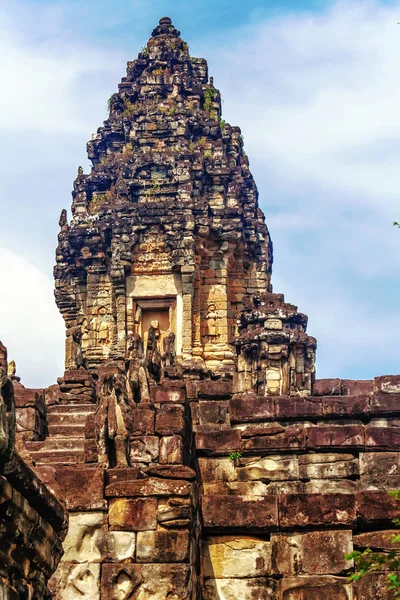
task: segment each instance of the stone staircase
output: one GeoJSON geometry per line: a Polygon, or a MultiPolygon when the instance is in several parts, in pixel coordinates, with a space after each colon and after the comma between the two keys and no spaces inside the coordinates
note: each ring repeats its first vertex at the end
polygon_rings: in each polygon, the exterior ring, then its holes
{"type": "Polygon", "coordinates": [[[96,406],[88,403],[82,404],[59,405],[49,406],[47,410],[48,430],[48,437],[43,441],[26,442],[26,448],[36,465],[52,465],[56,466],[69,465],[80,463],[84,463],[85,424],[87,416],[94,413],[96,406]]]}

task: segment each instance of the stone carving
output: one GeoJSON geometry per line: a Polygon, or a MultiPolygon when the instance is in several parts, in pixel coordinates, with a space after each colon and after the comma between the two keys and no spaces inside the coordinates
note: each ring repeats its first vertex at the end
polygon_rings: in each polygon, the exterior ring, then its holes
{"type": "Polygon", "coordinates": [[[110,344],[110,323],[109,318],[107,312],[107,308],[104,306],[99,307],[97,312],[97,316],[93,318],[91,324],[92,328],[95,333],[96,343],[102,346],[110,344]]]}
{"type": "Polygon", "coordinates": [[[159,343],[160,331],[158,327],[158,322],[154,322],[154,325],[151,325],[148,332],[148,337],[146,351],[146,367],[150,376],[157,381],[160,379],[161,371],[161,355],[159,349],[159,343]]]}
{"type": "Polygon", "coordinates": [[[10,360],[8,364],[8,369],[7,374],[8,372],[8,377],[11,379],[16,377],[16,364],[14,360],[10,360]]]}
{"type": "Polygon", "coordinates": [[[175,334],[171,331],[163,340],[163,361],[164,367],[173,366],[175,365],[176,354],[175,349],[175,334]]]}
{"type": "Polygon", "coordinates": [[[149,386],[148,375],[145,362],[143,341],[139,334],[135,334],[132,338],[128,346],[127,375],[128,393],[131,400],[140,403],[148,403],[150,398],[149,391],[149,386]]]}
{"type": "Polygon", "coordinates": [[[99,465],[107,469],[114,460],[116,467],[123,467],[129,464],[128,452],[130,434],[132,426],[131,414],[132,406],[126,390],[125,376],[117,371],[113,367],[105,366],[104,370],[100,369],[97,390],[97,404],[95,418],[96,439],[99,465]],[[113,455],[115,453],[115,461],[113,455]]]}

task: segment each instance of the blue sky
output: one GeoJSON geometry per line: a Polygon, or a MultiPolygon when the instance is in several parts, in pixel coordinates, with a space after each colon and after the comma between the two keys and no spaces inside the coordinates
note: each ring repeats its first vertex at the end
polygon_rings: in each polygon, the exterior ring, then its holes
{"type": "Polygon", "coordinates": [[[400,220],[400,172],[399,168],[400,120],[398,115],[400,47],[400,3],[363,0],[301,2],[269,0],[199,2],[124,0],[28,2],[4,0],[0,7],[0,252],[0,338],[7,345],[25,385],[46,386],[63,371],[63,324],[54,303],[52,275],[60,209],[70,207],[72,183],[79,164],[88,169],[84,145],[106,116],[107,100],[125,73],[126,61],[135,58],[161,16],[169,15],[196,56],[204,56],[224,99],[224,119],[242,128],[246,148],[274,245],[273,290],[285,293],[287,300],[309,315],[309,332],[318,338],[317,377],[370,378],[380,374],[400,372],[395,344],[400,335],[398,300],[399,291],[400,231],[392,227],[393,220],[400,220]]]}

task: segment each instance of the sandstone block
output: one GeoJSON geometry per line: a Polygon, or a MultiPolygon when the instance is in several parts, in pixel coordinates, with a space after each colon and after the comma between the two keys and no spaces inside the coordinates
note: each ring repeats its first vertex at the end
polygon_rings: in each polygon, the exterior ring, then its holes
{"type": "Polygon", "coordinates": [[[159,530],[157,531],[142,531],[137,533],[137,561],[141,563],[179,563],[188,562],[189,558],[189,531],[169,531],[159,530]]]}
{"type": "Polygon", "coordinates": [[[378,415],[395,415],[400,413],[400,393],[377,393],[371,396],[370,401],[371,409],[371,413],[373,416],[378,415]]]}
{"type": "Polygon", "coordinates": [[[237,474],[239,481],[252,481],[257,480],[265,482],[280,480],[293,480],[299,478],[298,460],[296,456],[285,456],[273,455],[258,459],[248,458],[240,459],[237,470],[237,474]]]}
{"type": "Polygon", "coordinates": [[[122,498],[117,498],[110,501],[109,511],[108,515],[110,530],[132,531],[153,530],[157,527],[157,498],[136,498],[132,499],[122,498]]]}
{"type": "Polygon", "coordinates": [[[367,453],[360,453],[359,459],[360,467],[360,490],[398,489],[400,486],[400,453],[392,452],[371,452],[367,453]]]}
{"type": "Polygon", "coordinates": [[[204,590],[204,600],[238,600],[240,597],[240,600],[275,600],[279,597],[276,594],[278,589],[279,583],[271,579],[260,577],[261,578],[240,579],[236,578],[228,579],[209,579],[205,581],[204,590]]]}
{"type": "Polygon", "coordinates": [[[163,404],[157,412],[155,424],[155,429],[157,433],[163,436],[177,434],[183,434],[185,426],[184,409],[183,405],[169,404],[163,404]]]}
{"type": "MultiPolygon", "coordinates": [[[[357,582],[354,583],[353,600],[370,600],[374,599],[379,600],[396,600],[395,590],[390,591],[389,588],[387,573],[377,572],[379,573],[368,573],[357,582]]],[[[396,573],[400,580],[400,572],[396,572],[396,573]]]]}
{"type": "Polygon", "coordinates": [[[335,416],[351,417],[356,416],[365,416],[369,414],[370,410],[370,395],[360,395],[352,396],[346,395],[348,396],[336,396],[334,397],[330,396],[322,398],[322,408],[324,416],[330,417],[335,416]]]}
{"type": "Polygon", "coordinates": [[[342,395],[369,395],[373,393],[374,387],[374,380],[342,380],[341,389],[342,395]]]}
{"type": "Polygon", "coordinates": [[[238,496],[204,496],[201,503],[204,527],[208,528],[215,527],[223,529],[241,528],[245,527],[253,529],[260,529],[277,527],[278,519],[277,496],[272,496],[260,497],[256,500],[248,500],[238,496]]]}
{"type": "Polygon", "coordinates": [[[310,426],[306,428],[307,448],[317,448],[338,447],[336,448],[348,447],[363,448],[365,441],[365,428],[362,424],[358,425],[352,424],[343,424],[337,425],[326,425],[322,424],[317,426],[310,426]]]}
{"type": "Polygon", "coordinates": [[[104,537],[100,546],[105,562],[117,562],[134,561],[136,544],[136,533],[129,531],[108,531],[104,537]]]}
{"type": "Polygon", "coordinates": [[[75,562],[62,562],[59,566],[52,579],[52,588],[56,597],[62,600],[82,600],[83,597],[86,600],[100,600],[100,564],[96,564],[90,562],[79,564],[75,562]]]}
{"type": "Polygon", "coordinates": [[[104,498],[104,469],[85,468],[78,466],[72,467],[62,467],[56,470],[56,479],[61,489],[62,497],[66,503],[67,509],[74,511],[84,511],[103,510],[108,506],[104,498]]]}
{"type": "Polygon", "coordinates": [[[184,388],[172,387],[174,388],[167,388],[155,386],[151,388],[151,399],[153,403],[173,403],[184,404],[186,399],[186,393],[184,388]]]}
{"type": "Polygon", "coordinates": [[[205,578],[223,579],[267,576],[271,574],[271,544],[258,538],[249,536],[222,536],[210,537],[203,541],[202,549],[203,573],[205,578]]]}
{"type": "Polygon", "coordinates": [[[288,418],[302,418],[313,417],[322,415],[322,402],[320,398],[315,398],[311,397],[305,398],[281,397],[277,397],[275,400],[275,405],[276,417],[281,419],[288,418]]]}
{"type": "Polygon", "coordinates": [[[106,487],[106,497],[125,497],[148,496],[188,496],[191,491],[191,484],[183,480],[168,480],[153,478],[148,478],[135,481],[121,481],[110,484],[106,487]]]}
{"type": "Polygon", "coordinates": [[[230,402],[230,408],[231,420],[233,423],[238,422],[250,422],[264,420],[274,419],[275,415],[275,405],[274,398],[268,397],[261,397],[250,394],[233,398],[230,402]]]}
{"type": "Polygon", "coordinates": [[[395,518],[399,518],[400,512],[400,503],[389,496],[387,491],[361,491],[356,494],[357,511],[358,517],[363,521],[369,523],[374,521],[379,522],[391,521],[395,518]]]}
{"type": "Polygon", "coordinates": [[[157,465],[151,466],[147,469],[146,473],[151,476],[164,478],[167,479],[183,479],[192,480],[196,479],[196,473],[192,468],[180,464],[174,465],[157,465]]]}
{"type": "Polygon", "coordinates": [[[365,549],[369,548],[377,550],[391,550],[400,548],[400,544],[391,542],[394,536],[398,535],[398,530],[392,529],[391,530],[375,531],[367,532],[353,535],[353,539],[354,547],[358,549],[365,549]]]}
{"type": "Polygon", "coordinates": [[[316,396],[320,396],[341,395],[341,379],[333,378],[327,379],[318,379],[314,382],[313,393],[316,396]]]}
{"type": "Polygon", "coordinates": [[[230,425],[229,408],[229,401],[225,400],[221,400],[217,401],[200,401],[198,404],[198,410],[199,426],[210,426],[219,427],[224,426],[228,427],[230,425]]]}
{"type": "Polygon", "coordinates": [[[380,392],[388,394],[400,394],[400,375],[387,375],[374,378],[374,392],[380,392]]]}
{"type": "Polygon", "coordinates": [[[343,571],[352,567],[354,562],[345,560],[344,554],[352,552],[352,531],[335,530],[331,531],[316,531],[299,534],[292,533],[284,534],[272,534],[271,538],[272,552],[274,559],[274,570],[278,573],[286,576],[304,574],[314,575],[339,574],[343,571]]]}
{"type": "Polygon", "coordinates": [[[391,451],[400,448],[400,420],[385,419],[373,419],[366,427],[366,442],[365,444],[367,448],[372,448],[391,451]]]}
{"type": "Polygon", "coordinates": [[[176,464],[178,465],[183,463],[183,443],[182,439],[180,435],[172,435],[161,438],[160,443],[160,464],[176,464]]]}
{"type": "Polygon", "coordinates": [[[251,499],[256,496],[265,496],[270,493],[269,486],[268,486],[260,481],[249,481],[245,482],[235,481],[233,482],[225,482],[203,483],[203,491],[204,495],[233,495],[240,496],[244,499],[251,499]]]}
{"type": "Polygon", "coordinates": [[[99,512],[82,512],[80,513],[71,513],[69,517],[69,524],[68,533],[63,545],[64,551],[64,555],[61,560],[67,563],[71,562],[80,563],[96,563],[101,562],[102,558],[101,545],[106,531],[107,523],[107,519],[105,513],[99,512]]]}
{"type": "Polygon", "coordinates": [[[139,406],[132,413],[132,420],[133,426],[132,433],[135,435],[153,435],[154,433],[155,414],[154,410],[143,408],[139,406]]]}
{"type": "Polygon", "coordinates": [[[101,600],[121,600],[121,598],[132,598],[134,593],[139,590],[143,579],[142,573],[140,565],[128,563],[120,564],[106,564],[102,565],[101,586],[101,600]]]}
{"type": "Polygon", "coordinates": [[[205,451],[216,454],[225,454],[231,451],[241,450],[241,436],[240,431],[236,430],[230,429],[206,433],[196,433],[196,449],[199,451],[205,451]]]}
{"type": "Polygon", "coordinates": [[[130,445],[130,459],[131,463],[139,462],[140,463],[144,463],[157,462],[159,455],[159,438],[155,436],[143,436],[139,437],[131,438],[130,445]]]}
{"type": "Polygon", "coordinates": [[[354,495],[348,494],[332,493],[334,494],[289,494],[279,496],[279,519],[281,528],[289,528],[315,526],[330,525],[352,525],[356,519],[355,500],[354,495]]]}
{"type": "Polygon", "coordinates": [[[202,482],[224,481],[234,481],[236,478],[235,462],[227,458],[207,458],[199,457],[198,462],[201,479],[202,482]]]}
{"type": "Polygon", "coordinates": [[[305,431],[302,425],[301,426],[293,425],[294,426],[289,426],[282,432],[265,436],[258,436],[244,440],[242,447],[246,450],[260,451],[261,450],[275,451],[299,449],[305,448],[305,431]]]}
{"type": "Polygon", "coordinates": [[[191,568],[186,563],[181,564],[145,564],[141,565],[143,582],[141,585],[138,599],[143,600],[164,600],[171,598],[171,600],[189,600],[191,597],[191,587],[190,582],[192,574],[191,568]]]}
{"type": "Polygon", "coordinates": [[[331,454],[320,453],[316,454],[308,454],[299,456],[298,460],[299,464],[299,473],[300,479],[339,479],[358,475],[358,462],[352,454],[331,454]]]}
{"type": "Polygon", "coordinates": [[[352,600],[352,586],[348,581],[346,577],[322,576],[315,577],[300,576],[293,578],[283,578],[281,585],[281,596],[282,600],[323,600],[327,599],[342,600],[352,600]]]}

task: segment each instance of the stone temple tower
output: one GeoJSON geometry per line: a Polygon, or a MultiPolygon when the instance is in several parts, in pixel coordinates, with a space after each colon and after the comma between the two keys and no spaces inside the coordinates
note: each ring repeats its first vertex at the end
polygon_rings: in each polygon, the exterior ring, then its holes
{"type": "MultiPolygon", "coordinates": [[[[355,548],[392,549],[385,537],[398,513],[389,504],[387,489],[400,489],[400,376],[381,376],[372,381],[314,380],[315,339],[306,334],[307,317],[271,289],[272,247],[239,128],[222,120],[220,94],[208,76],[206,60],[193,58],[168,17],[162,19],[136,60],[128,63],[127,74],[109,100],[109,116],[87,145],[92,167],[88,175],[80,167],[74,183],[71,222],[62,211],[55,269],[56,300],[66,324],[66,361],[64,375],[46,390],[26,390],[11,367],[7,390],[12,386],[16,401],[17,442],[39,477],[65,502],[70,520],[60,563],[48,586],[55,600],[354,600],[391,599],[385,573],[375,572],[353,585],[347,580],[355,565],[344,557],[355,548]]],[[[36,559],[49,575],[56,565],[40,546],[36,559]]],[[[4,487],[0,510],[9,514],[9,487],[4,487]]],[[[32,535],[24,548],[32,556],[32,535]]],[[[61,548],[49,525],[48,534],[61,548]]]]}
{"type": "Polygon", "coordinates": [[[237,391],[256,390],[262,393],[310,395],[313,380],[315,340],[305,334],[307,318],[271,290],[272,243],[258,201],[257,187],[250,172],[240,129],[222,120],[220,93],[209,76],[206,60],[190,57],[188,46],[166,16],[154,30],[147,45],[127,67],[127,74],[109,100],[109,116],[86,147],[93,167],[87,176],[80,167],[73,188],[72,221],[68,223],[65,211],[61,214],[55,272],[56,300],[66,324],[66,370],[85,365],[91,372],[103,363],[126,359],[134,339],[140,336],[146,352],[150,327],[161,357],[169,347],[176,357],[174,362],[184,373],[209,372],[214,377],[234,378],[237,391]]]}

